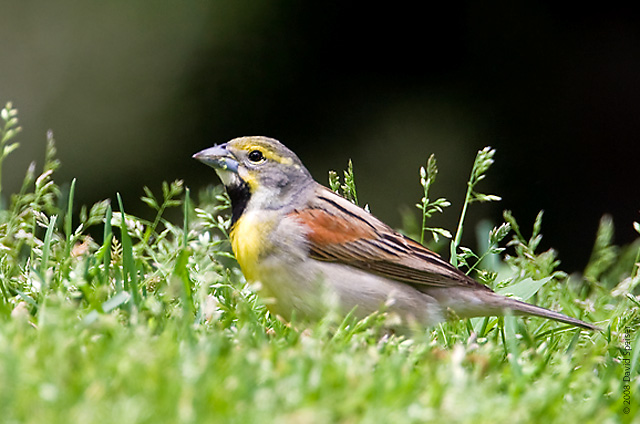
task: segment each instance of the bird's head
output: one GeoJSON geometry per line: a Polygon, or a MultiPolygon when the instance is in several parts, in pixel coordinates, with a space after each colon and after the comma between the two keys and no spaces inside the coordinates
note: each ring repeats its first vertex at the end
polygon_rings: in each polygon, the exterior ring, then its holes
{"type": "Polygon", "coordinates": [[[233,215],[241,214],[249,204],[261,209],[279,209],[293,204],[296,199],[306,188],[311,186],[313,179],[298,157],[290,150],[277,140],[270,138],[257,136],[235,138],[226,143],[202,150],[192,157],[214,168],[225,186],[231,198],[234,211],[233,215]]]}

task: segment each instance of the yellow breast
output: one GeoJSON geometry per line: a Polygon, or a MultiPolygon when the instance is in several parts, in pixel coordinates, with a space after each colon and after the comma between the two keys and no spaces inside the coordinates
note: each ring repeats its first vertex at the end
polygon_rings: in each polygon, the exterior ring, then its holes
{"type": "Polygon", "coordinates": [[[272,223],[261,218],[255,213],[244,213],[234,226],[230,234],[232,249],[244,275],[250,281],[256,281],[260,279],[259,261],[262,255],[270,246],[267,236],[273,227],[272,223]]]}

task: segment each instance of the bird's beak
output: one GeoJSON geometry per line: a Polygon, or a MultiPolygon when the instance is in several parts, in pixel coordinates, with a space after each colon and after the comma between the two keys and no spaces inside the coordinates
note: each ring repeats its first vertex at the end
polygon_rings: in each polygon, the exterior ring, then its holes
{"type": "Polygon", "coordinates": [[[213,168],[227,188],[241,185],[243,182],[238,174],[239,168],[239,163],[236,157],[227,148],[226,144],[222,144],[201,151],[193,155],[193,158],[213,168]]]}
{"type": "Polygon", "coordinates": [[[237,174],[239,163],[233,154],[226,148],[226,144],[221,144],[201,151],[191,156],[195,159],[213,168],[217,171],[229,171],[237,174]]]}

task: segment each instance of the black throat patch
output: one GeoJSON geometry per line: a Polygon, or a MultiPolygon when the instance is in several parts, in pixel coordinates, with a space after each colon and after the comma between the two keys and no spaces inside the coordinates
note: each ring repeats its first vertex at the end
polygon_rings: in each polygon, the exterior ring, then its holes
{"type": "Polygon", "coordinates": [[[237,221],[240,217],[244,211],[247,205],[251,195],[249,187],[245,182],[241,182],[240,184],[228,187],[226,189],[231,201],[232,215],[232,220],[231,225],[233,226],[237,221]]]}

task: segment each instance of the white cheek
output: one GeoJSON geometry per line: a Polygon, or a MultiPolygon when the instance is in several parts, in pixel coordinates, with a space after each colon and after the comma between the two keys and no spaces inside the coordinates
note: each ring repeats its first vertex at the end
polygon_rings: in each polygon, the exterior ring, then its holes
{"type": "Polygon", "coordinates": [[[220,178],[223,184],[228,187],[229,186],[240,185],[240,179],[237,173],[228,170],[222,169],[214,169],[220,178]]]}

